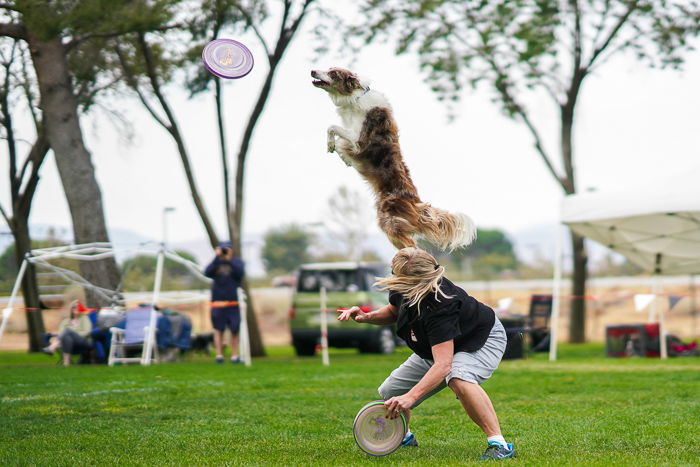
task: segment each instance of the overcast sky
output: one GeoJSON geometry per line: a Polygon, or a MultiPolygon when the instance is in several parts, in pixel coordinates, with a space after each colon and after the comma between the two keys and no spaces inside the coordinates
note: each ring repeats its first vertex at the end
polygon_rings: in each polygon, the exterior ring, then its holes
{"type": "MultiPolygon", "coordinates": [[[[400,130],[404,157],[423,200],[444,209],[465,212],[482,228],[499,228],[512,232],[556,222],[560,190],[531,146],[533,141],[522,125],[503,117],[485,89],[465,94],[454,122],[448,123],[445,110],[423,82],[412,57],[396,57],[388,47],[374,46],[366,48],[354,69],[371,79],[373,88],[384,93],[392,103],[400,130]]],[[[700,54],[694,53],[682,72],[651,70],[623,56],[612,61],[585,82],[578,109],[575,145],[578,188],[607,189],[646,179],[698,165],[700,160],[700,54]]],[[[348,65],[347,61],[328,58],[312,64],[311,41],[303,31],[287,54],[275,80],[272,95],[257,128],[248,158],[244,231],[250,235],[289,222],[312,224],[321,221],[329,198],[341,184],[371,195],[356,171],[325,151],[326,127],[340,122],[326,93],[311,86],[310,69],[348,65]]],[[[173,243],[205,239],[204,231],[194,208],[174,143],[150,118],[135,99],[114,102],[126,114],[137,132],[132,144],[125,144],[105,117],[96,114],[82,118],[83,131],[95,163],[109,227],[127,229],[158,240],[162,234],[162,209],[168,205],[177,208],[169,217],[168,237],[173,243]]],[[[201,192],[221,236],[225,232],[221,169],[212,96],[204,95],[191,99],[174,88],[168,90],[186,138],[201,192]]],[[[256,55],[256,66],[247,77],[225,83],[225,102],[230,154],[235,157],[243,128],[266,71],[265,59],[253,40],[244,39],[256,55]]],[[[42,169],[42,180],[33,205],[31,223],[70,228],[70,218],[52,157],[42,169]]],[[[535,120],[544,132],[549,151],[556,151],[558,119],[549,101],[535,103],[535,120]]],[[[8,179],[3,174],[0,201],[6,209],[9,205],[8,179]]],[[[6,175],[7,156],[0,158],[0,170],[6,175]]]]}

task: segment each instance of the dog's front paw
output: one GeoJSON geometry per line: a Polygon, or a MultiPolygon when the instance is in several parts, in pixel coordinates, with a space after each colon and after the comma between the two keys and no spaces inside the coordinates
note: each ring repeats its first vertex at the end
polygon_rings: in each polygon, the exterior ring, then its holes
{"type": "Polygon", "coordinates": [[[336,148],[336,140],[334,135],[329,134],[327,142],[327,152],[331,153],[335,152],[336,148]]]}
{"type": "Polygon", "coordinates": [[[339,153],[341,159],[346,165],[346,166],[350,167],[354,164],[352,164],[352,160],[344,154],[343,153],[339,153]]]}

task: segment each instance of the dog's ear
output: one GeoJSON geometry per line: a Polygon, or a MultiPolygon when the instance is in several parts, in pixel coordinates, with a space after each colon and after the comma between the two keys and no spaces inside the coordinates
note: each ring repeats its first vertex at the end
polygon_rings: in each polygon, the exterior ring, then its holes
{"type": "Polygon", "coordinates": [[[351,92],[357,89],[361,89],[363,88],[359,79],[356,75],[352,74],[350,74],[345,77],[344,81],[344,85],[348,92],[351,92]]]}

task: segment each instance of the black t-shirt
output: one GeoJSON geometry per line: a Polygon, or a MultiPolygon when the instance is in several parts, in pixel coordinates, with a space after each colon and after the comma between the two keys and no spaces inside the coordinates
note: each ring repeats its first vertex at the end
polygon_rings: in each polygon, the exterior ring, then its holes
{"type": "Polygon", "coordinates": [[[410,349],[422,358],[432,360],[432,346],[454,339],[454,352],[473,352],[481,348],[486,341],[495,322],[495,314],[493,310],[470,296],[462,289],[444,277],[440,284],[440,289],[451,299],[438,294],[438,301],[432,292],[424,297],[420,303],[420,314],[417,305],[407,306],[408,301],[398,292],[390,291],[389,302],[398,309],[397,328],[397,335],[405,341],[410,349]]]}

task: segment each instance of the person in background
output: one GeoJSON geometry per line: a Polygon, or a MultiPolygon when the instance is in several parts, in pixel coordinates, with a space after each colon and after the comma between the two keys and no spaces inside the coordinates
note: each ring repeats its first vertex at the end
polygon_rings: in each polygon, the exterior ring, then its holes
{"type": "Polygon", "coordinates": [[[244,262],[239,258],[234,257],[234,253],[230,242],[221,242],[215,250],[215,257],[205,270],[204,274],[213,280],[211,291],[211,320],[214,331],[214,342],[216,353],[216,363],[224,363],[223,348],[223,336],[227,327],[230,331],[231,363],[241,363],[238,353],[239,345],[240,312],[238,304],[238,296],[237,291],[244,276],[244,262]]]}
{"type": "Polygon", "coordinates": [[[91,348],[91,341],[90,336],[92,329],[92,324],[87,313],[88,311],[78,300],[74,300],[69,307],[69,317],[64,319],[59,323],[58,337],[52,337],[48,346],[41,350],[46,354],[52,356],[56,350],[60,349],[62,353],[63,366],[69,366],[71,362],[71,355],[83,353],[91,348]]]}

